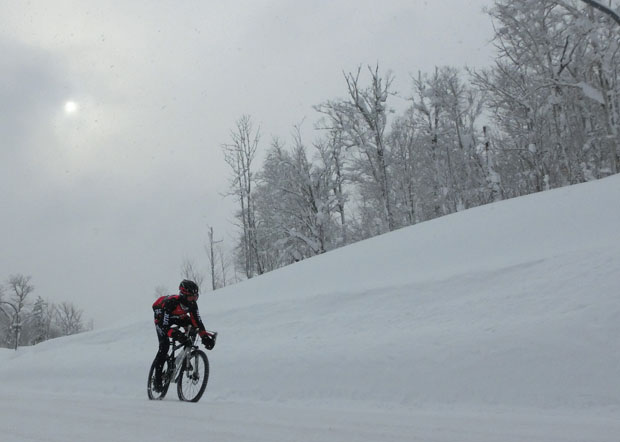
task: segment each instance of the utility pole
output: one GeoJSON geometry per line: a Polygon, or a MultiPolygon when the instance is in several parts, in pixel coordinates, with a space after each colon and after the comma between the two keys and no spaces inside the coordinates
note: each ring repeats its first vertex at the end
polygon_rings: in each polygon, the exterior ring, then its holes
{"type": "Polygon", "coordinates": [[[212,290],[215,291],[217,287],[216,285],[215,272],[215,257],[214,248],[215,244],[223,242],[222,240],[214,241],[213,236],[213,227],[209,227],[209,256],[211,271],[212,290]]]}

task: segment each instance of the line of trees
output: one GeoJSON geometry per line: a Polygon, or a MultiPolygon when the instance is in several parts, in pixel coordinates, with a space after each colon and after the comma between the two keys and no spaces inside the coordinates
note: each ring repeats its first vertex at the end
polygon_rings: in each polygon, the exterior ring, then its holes
{"type": "Polygon", "coordinates": [[[249,116],[241,116],[231,134],[231,143],[222,147],[231,172],[230,192],[239,202],[236,218],[240,232],[235,264],[248,278],[365,238],[486,203],[617,174],[620,168],[620,32],[614,16],[576,0],[498,0],[488,12],[494,22],[497,56],[493,67],[476,71],[445,67],[412,76],[408,108],[397,114],[389,104],[394,95],[392,74],[373,66],[344,74],[345,97],[326,101],[314,107],[319,116],[311,142],[303,138],[301,127],[294,127],[290,144],[273,137],[259,166],[255,162],[262,135],[249,116]]]}
{"type": "Polygon", "coordinates": [[[83,317],[83,312],[70,302],[63,302],[59,304],[50,303],[39,296],[33,301],[31,295],[35,289],[31,282],[32,277],[20,274],[10,276],[4,285],[0,285],[0,347],[12,348],[16,349],[21,345],[34,345],[52,338],[80,333],[92,329],[93,325],[92,321],[85,323],[83,317]]]}

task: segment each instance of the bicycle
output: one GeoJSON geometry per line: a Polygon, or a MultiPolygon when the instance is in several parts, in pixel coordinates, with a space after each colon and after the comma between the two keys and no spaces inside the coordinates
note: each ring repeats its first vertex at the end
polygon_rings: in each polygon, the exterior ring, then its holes
{"type": "MultiPolygon", "coordinates": [[[[169,352],[162,369],[162,390],[158,392],[154,390],[155,376],[155,362],[154,360],[149,371],[147,390],[149,400],[161,400],[166,396],[171,382],[176,382],[179,401],[198,402],[205,391],[209,375],[209,362],[206,354],[197,345],[198,334],[195,328],[189,326],[185,331],[185,335],[188,339],[189,345],[180,344],[172,338],[169,352]],[[182,350],[177,354],[175,352],[180,349],[182,350]]],[[[215,341],[217,332],[211,332],[215,341]]]]}

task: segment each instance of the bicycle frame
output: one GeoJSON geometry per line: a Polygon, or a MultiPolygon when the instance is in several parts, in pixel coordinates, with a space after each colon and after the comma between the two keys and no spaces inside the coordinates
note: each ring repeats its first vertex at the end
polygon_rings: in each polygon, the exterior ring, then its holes
{"type": "Polygon", "coordinates": [[[192,332],[192,327],[190,326],[184,334],[191,340],[191,345],[176,344],[173,338],[171,338],[171,346],[172,350],[168,361],[173,363],[174,370],[170,382],[177,382],[182,367],[183,367],[190,355],[192,350],[199,348],[196,344],[197,335],[192,332]],[[179,349],[182,349],[177,355],[175,351],[179,349]]]}
{"type": "Polygon", "coordinates": [[[177,381],[179,377],[179,373],[181,372],[181,367],[183,367],[190,355],[193,349],[198,348],[194,345],[188,346],[180,345],[179,344],[178,348],[182,347],[182,349],[175,358],[174,352],[172,353],[171,358],[174,358],[174,371],[172,374],[173,383],[177,381]]]}

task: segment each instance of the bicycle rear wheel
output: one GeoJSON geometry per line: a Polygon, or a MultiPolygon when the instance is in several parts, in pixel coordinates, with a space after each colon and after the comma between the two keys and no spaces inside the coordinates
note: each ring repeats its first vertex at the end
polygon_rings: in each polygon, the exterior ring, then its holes
{"type": "Polygon", "coordinates": [[[173,367],[172,367],[167,359],[162,368],[162,387],[163,387],[161,391],[156,391],[154,387],[155,383],[155,360],[152,364],[149,373],[147,388],[147,393],[150,400],[161,400],[166,396],[170,383],[171,372],[173,367]]]}
{"type": "Polygon", "coordinates": [[[207,385],[209,374],[209,363],[206,354],[200,350],[194,350],[184,364],[177,380],[177,391],[179,399],[183,401],[194,402],[198,402],[205,390],[207,385]]]}

